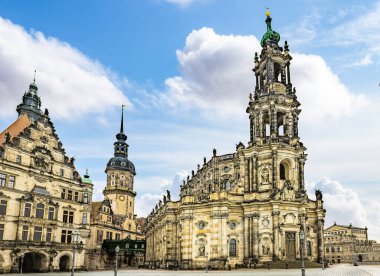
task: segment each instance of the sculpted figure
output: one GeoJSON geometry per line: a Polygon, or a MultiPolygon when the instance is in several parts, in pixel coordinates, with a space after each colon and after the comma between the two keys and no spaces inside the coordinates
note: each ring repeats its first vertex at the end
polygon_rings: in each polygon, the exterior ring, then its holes
{"type": "Polygon", "coordinates": [[[205,256],[205,245],[203,244],[202,243],[199,247],[199,256],[205,256]]]}
{"type": "Polygon", "coordinates": [[[168,201],[171,201],[171,195],[169,190],[167,190],[167,196],[166,196],[168,201]]]}
{"type": "Polygon", "coordinates": [[[262,170],[261,175],[262,184],[268,184],[269,182],[269,170],[266,168],[262,170]]]}

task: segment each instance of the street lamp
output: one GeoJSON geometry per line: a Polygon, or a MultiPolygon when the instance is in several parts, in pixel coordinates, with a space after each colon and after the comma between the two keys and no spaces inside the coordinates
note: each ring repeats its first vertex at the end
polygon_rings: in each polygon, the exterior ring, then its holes
{"type": "Polygon", "coordinates": [[[21,255],[20,258],[21,265],[20,266],[20,274],[24,273],[23,272],[23,269],[24,255],[21,255]]]}
{"type": "Polygon", "coordinates": [[[72,269],[71,276],[74,276],[75,266],[75,258],[76,248],[79,242],[80,232],[76,228],[71,234],[72,241],[73,245],[73,254],[72,265],[72,269]]]}
{"type": "Polygon", "coordinates": [[[120,249],[118,245],[117,245],[115,249],[116,256],[115,267],[114,276],[117,276],[118,268],[118,254],[120,251],[120,249]]]}
{"type": "Polygon", "coordinates": [[[206,273],[208,273],[208,253],[206,253],[206,273]]]}
{"type": "Polygon", "coordinates": [[[302,276],[305,276],[305,268],[304,259],[303,252],[304,254],[303,250],[304,246],[303,247],[305,236],[304,232],[302,229],[299,234],[300,236],[300,246],[301,262],[301,266],[302,276]]]}

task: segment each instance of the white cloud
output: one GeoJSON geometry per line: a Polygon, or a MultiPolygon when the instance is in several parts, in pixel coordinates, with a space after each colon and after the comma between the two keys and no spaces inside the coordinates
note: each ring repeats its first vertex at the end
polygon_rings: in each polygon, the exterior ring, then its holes
{"type": "MultiPolygon", "coordinates": [[[[181,75],[166,79],[167,91],[161,95],[161,101],[168,105],[173,109],[182,111],[191,109],[195,107],[202,111],[204,116],[210,118],[232,118],[239,119],[245,117],[245,107],[248,102],[248,94],[254,90],[254,76],[250,69],[253,65],[253,54],[261,50],[258,39],[254,36],[220,35],[210,28],[204,28],[190,32],[188,36],[183,50],[177,50],[177,56],[180,67],[181,75]]],[[[308,55],[292,53],[294,58],[291,67],[292,82],[297,88],[297,94],[301,101],[304,112],[302,118],[308,122],[319,122],[327,118],[337,118],[350,115],[354,111],[366,104],[365,96],[351,93],[331,70],[322,57],[315,55],[308,55]]]]}
{"type": "Polygon", "coordinates": [[[371,54],[366,54],[363,58],[353,63],[349,64],[346,66],[344,66],[349,68],[352,67],[360,67],[367,66],[373,64],[373,62],[371,54]]]}
{"type": "Polygon", "coordinates": [[[328,227],[332,225],[335,220],[337,224],[347,225],[351,223],[356,226],[363,227],[367,226],[369,230],[369,239],[380,240],[380,204],[378,201],[370,200],[362,200],[359,195],[355,190],[347,188],[337,181],[332,180],[326,177],[314,182],[306,183],[310,198],[314,198],[314,189],[320,189],[323,194],[324,206],[327,211],[325,226],[328,227]]]}
{"type": "Polygon", "coordinates": [[[21,102],[23,94],[27,89],[33,78],[33,71],[37,68],[37,83],[43,106],[49,108],[53,117],[67,119],[75,119],[89,113],[103,114],[106,110],[121,103],[131,104],[114,83],[116,83],[114,74],[98,62],[87,57],[82,53],[68,44],[55,38],[45,36],[40,32],[27,32],[22,27],[0,17],[0,93],[1,97],[0,106],[3,116],[15,116],[15,106],[21,102]]]}
{"type": "Polygon", "coordinates": [[[369,8],[366,12],[362,12],[360,16],[354,17],[350,20],[343,23],[339,25],[332,30],[326,34],[329,42],[339,45],[351,45],[360,43],[370,45],[376,46],[380,40],[379,36],[380,28],[380,1],[377,1],[374,5],[369,8]]]}

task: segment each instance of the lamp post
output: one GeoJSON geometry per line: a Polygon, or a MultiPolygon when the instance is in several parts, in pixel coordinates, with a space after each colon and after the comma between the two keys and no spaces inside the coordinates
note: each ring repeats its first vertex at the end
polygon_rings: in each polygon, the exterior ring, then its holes
{"type": "Polygon", "coordinates": [[[117,245],[115,249],[116,256],[115,267],[114,276],[117,276],[118,268],[118,254],[120,251],[120,249],[118,245],[117,245]]]}
{"type": "Polygon", "coordinates": [[[21,262],[20,269],[20,274],[24,273],[23,272],[23,267],[24,255],[21,255],[20,258],[20,264],[21,262]]]}
{"type": "Polygon", "coordinates": [[[75,259],[76,247],[79,241],[80,231],[79,233],[78,229],[76,229],[72,232],[71,236],[73,245],[73,252],[72,267],[71,276],[74,276],[75,268],[75,259]]]}
{"type": "Polygon", "coordinates": [[[208,253],[206,253],[206,273],[208,273],[208,253]]]}
{"type": "Polygon", "coordinates": [[[304,248],[303,244],[304,244],[305,235],[303,230],[301,230],[299,236],[300,234],[300,246],[301,262],[301,268],[302,276],[305,276],[305,269],[304,258],[303,254],[304,248]]]}

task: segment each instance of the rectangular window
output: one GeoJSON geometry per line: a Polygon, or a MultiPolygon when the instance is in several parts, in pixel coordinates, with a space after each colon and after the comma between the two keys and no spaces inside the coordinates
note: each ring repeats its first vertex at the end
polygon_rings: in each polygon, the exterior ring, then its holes
{"type": "Polygon", "coordinates": [[[87,213],[83,213],[82,220],[82,224],[87,224],[87,213]]]}
{"type": "Polygon", "coordinates": [[[74,213],[75,212],[69,212],[69,223],[73,223],[74,213]]]}
{"type": "Polygon", "coordinates": [[[79,200],[79,192],[75,192],[74,195],[74,199],[77,203],[79,200]]]}
{"type": "Polygon", "coordinates": [[[5,187],[6,183],[6,174],[4,174],[0,173],[0,185],[1,187],[5,187]]]}
{"type": "Polygon", "coordinates": [[[0,224],[0,240],[3,240],[4,230],[4,224],[0,224]]]}
{"type": "Polygon", "coordinates": [[[37,204],[36,214],[36,218],[38,218],[43,219],[44,217],[44,204],[40,203],[37,204]]]}
{"type": "Polygon", "coordinates": [[[65,199],[66,197],[66,189],[62,189],[61,195],[61,199],[65,199]]]}
{"type": "Polygon", "coordinates": [[[17,155],[16,158],[16,163],[21,163],[21,155],[17,155]]]}
{"type": "Polygon", "coordinates": [[[73,191],[72,190],[68,190],[68,195],[67,199],[69,200],[73,200],[73,191]]]}
{"type": "Polygon", "coordinates": [[[62,176],[63,178],[64,174],[64,169],[61,168],[60,171],[60,176],[62,176]]]}
{"type": "Polygon", "coordinates": [[[112,240],[112,232],[106,232],[106,239],[108,240],[112,240]]]}
{"type": "Polygon", "coordinates": [[[52,238],[52,228],[47,228],[46,236],[46,240],[47,242],[51,242],[52,238]]]}
{"type": "Polygon", "coordinates": [[[31,215],[31,203],[25,203],[24,213],[24,217],[30,217],[31,215]]]}
{"type": "Polygon", "coordinates": [[[28,226],[24,225],[22,231],[22,239],[23,241],[27,241],[28,240],[29,228],[28,226]]]}
{"type": "Polygon", "coordinates": [[[7,205],[7,201],[5,200],[1,200],[0,203],[0,215],[6,215],[7,205]]]}
{"type": "Polygon", "coordinates": [[[33,241],[38,241],[36,242],[42,241],[42,227],[36,226],[35,225],[34,230],[33,241]]]}
{"type": "Polygon", "coordinates": [[[61,243],[71,243],[71,235],[72,231],[66,230],[62,230],[61,239],[61,243]]]}
{"type": "Polygon", "coordinates": [[[50,220],[54,220],[54,214],[55,208],[53,207],[49,207],[48,219],[50,220]]]}
{"type": "Polygon", "coordinates": [[[84,203],[89,203],[88,193],[84,193],[83,197],[84,199],[84,203]]]}
{"type": "Polygon", "coordinates": [[[118,233],[116,233],[115,239],[118,240],[120,240],[120,234],[118,233]]]}
{"type": "Polygon", "coordinates": [[[68,211],[64,211],[63,214],[63,222],[66,223],[68,222],[68,211]]]}
{"type": "Polygon", "coordinates": [[[8,186],[10,188],[14,188],[15,182],[15,176],[10,176],[8,186]]]}

